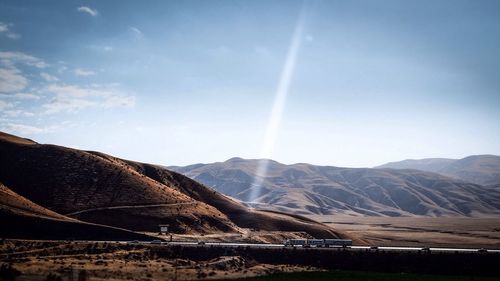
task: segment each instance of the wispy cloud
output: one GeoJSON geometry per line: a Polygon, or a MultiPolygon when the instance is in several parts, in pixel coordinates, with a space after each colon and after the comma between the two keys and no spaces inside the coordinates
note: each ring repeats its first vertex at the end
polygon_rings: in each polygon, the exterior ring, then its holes
{"type": "Polygon", "coordinates": [[[87,6],[81,6],[77,8],[78,11],[84,13],[86,13],[92,16],[96,16],[98,15],[98,11],[95,9],[93,9],[87,6]]]}
{"type": "Polygon", "coordinates": [[[96,51],[100,51],[109,52],[113,50],[113,48],[112,46],[104,45],[92,45],[88,46],[88,48],[96,51]]]}
{"type": "Polygon", "coordinates": [[[43,60],[33,56],[20,52],[12,52],[6,51],[8,52],[0,52],[0,60],[3,65],[13,65],[17,63],[25,63],[25,64],[39,68],[44,68],[48,67],[48,64],[43,61],[43,60]]]}
{"type": "Polygon", "coordinates": [[[12,104],[4,101],[2,100],[0,100],[0,110],[4,110],[8,108],[12,107],[12,104]]]}
{"type": "Polygon", "coordinates": [[[129,29],[132,33],[136,39],[141,39],[143,36],[143,32],[139,29],[136,27],[131,26],[130,28],[129,26],[129,29]]]}
{"type": "Polygon", "coordinates": [[[40,73],[40,75],[45,81],[50,82],[54,82],[59,80],[58,78],[45,72],[41,72],[43,73],[40,73]]]}
{"type": "Polygon", "coordinates": [[[2,131],[6,131],[10,133],[21,135],[25,135],[38,134],[43,133],[48,131],[48,129],[41,128],[29,125],[22,124],[16,123],[8,123],[2,126],[1,127],[2,131]]]}
{"type": "Polygon", "coordinates": [[[62,112],[76,112],[83,109],[92,108],[104,108],[127,107],[131,107],[135,106],[135,97],[133,96],[122,94],[112,87],[97,85],[90,87],[83,87],[72,85],[62,85],[52,84],[47,87],[48,92],[54,95],[54,98],[48,103],[42,106],[45,108],[45,113],[50,114],[62,112]]]}
{"type": "Polygon", "coordinates": [[[8,24],[1,22],[0,23],[0,33],[5,34],[6,34],[7,37],[11,39],[18,39],[22,36],[19,34],[15,33],[10,30],[9,25],[13,25],[12,24],[8,24]]]}
{"type": "Polygon", "coordinates": [[[80,76],[91,76],[97,74],[94,71],[86,70],[80,68],[76,68],[78,69],[74,69],[76,70],[74,71],[75,75],[80,76]]]}
{"type": "Polygon", "coordinates": [[[0,93],[6,94],[13,93],[20,91],[25,89],[29,82],[25,75],[16,65],[26,65],[38,68],[45,68],[49,65],[42,60],[33,56],[24,53],[18,52],[0,52],[0,93]]]}
{"type": "Polygon", "coordinates": [[[16,33],[8,33],[7,36],[8,38],[13,39],[17,39],[21,38],[21,35],[16,33]]]}
{"type": "Polygon", "coordinates": [[[6,110],[1,113],[4,115],[10,117],[33,117],[34,115],[34,113],[28,111],[22,110],[6,110]]]}
{"type": "Polygon", "coordinates": [[[8,25],[2,22],[0,22],[0,33],[8,32],[9,30],[8,25]]]}
{"type": "Polygon", "coordinates": [[[21,73],[21,71],[14,67],[10,68],[0,68],[0,93],[6,94],[16,92],[22,90],[27,86],[28,82],[27,78],[21,73]]]}
{"type": "Polygon", "coordinates": [[[40,98],[39,96],[29,93],[17,93],[13,95],[13,96],[18,99],[29,100],[39,100],[40,98]]]}

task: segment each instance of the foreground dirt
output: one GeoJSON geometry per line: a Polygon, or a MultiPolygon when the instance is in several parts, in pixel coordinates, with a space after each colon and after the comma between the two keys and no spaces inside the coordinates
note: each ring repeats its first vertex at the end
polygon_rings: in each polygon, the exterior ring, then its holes
{"type": "Polygon", "coordinates": [[[367,217],[345,216],[311,216],[311,218],[327,224],[337,229],[358,237],[373,245],[384,246],[426,246],[443,247],[490,248],[500,248],[500,218],[466,218],[462,217],[456,218],[400,217],[367,217]]]}
{"type": "Polygon", "coordinates": [[[52,276],[56,281],[59,276],[63,280],[191,280],[236,278],[266,275],[281,272],[297,272],[319,270],[312,267],[287,265],[263,264],[242,256],[225,256],[199,261],[178,258],[173,260],[157,256],[151,249],[155,246],[111,243],[82,242],[32,241],[9,240],[3,241],[0,247],[0,264],[3,268],[3,275],[7,271],[19,274],[14,280],[46,280],[52,276]]]}

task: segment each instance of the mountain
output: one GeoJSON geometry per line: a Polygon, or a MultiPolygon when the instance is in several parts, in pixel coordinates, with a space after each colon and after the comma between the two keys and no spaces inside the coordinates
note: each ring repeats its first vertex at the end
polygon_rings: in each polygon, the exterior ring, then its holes
{"type": "Polygon", "coordinates": [[[243,233],[242,228],[249,228],[273,231],[285,231],[306,232],[314,237],[346,237],[324,225],[302,217],[273,212],[249,209],[242,204],[186,177],[160,166],[125,160],[98,152],[84,151],[53,145],[39,144],[33,141],[0,132],[0,181],[5,191],[0,194],[4,202],[13,202],[11,198],[17,198],[17,203],[2,204],[2,208],[9,214],[27,212],[29,216],[80,224],[93,224],[138,232],[158,232],[158,224],[169,224],[171,232],[194,234],[234,232],[243,233]],[[33,206],[27,209],[15,206],[33,206]]]}
{"type": "Polygon", "coordinates": [[[376,167],[379,168],[406,169],[416,169],[424,171],[428,171],[437,173],[465,181],[482,185],[500,185],[500,156],[490,155],[475,155],[473,156],[469,156],[462,159],[451,159],[435,158],[416,160],[406,160],[398,162],[392,162],[376,167]]]}
{"type": "Polygon", "coordinates": [[[267,161],[268,169],[267,175],[262,181],[260,193],[257,200],[258,204],[252,203],[254,206],[299,214],[337,214],[383,216],[493,216],[500,215],[500,190],[466,182],[434,173],[416,170],[353,168],[345,168],[325,166],[316,166],[304,163],[289,165],[282,164],[271,160],[247,160],[239,158],[232,158],[227,161],[208,164],[199,164],[183,167],[169,167],[172,169],[228,195],[244,201],[249,200],[258,164],[262,161],[267,161]]]}

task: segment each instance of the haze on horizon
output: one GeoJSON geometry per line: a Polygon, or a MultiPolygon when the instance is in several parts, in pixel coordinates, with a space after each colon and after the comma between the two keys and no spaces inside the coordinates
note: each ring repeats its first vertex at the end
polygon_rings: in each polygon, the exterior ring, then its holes
{"type": "Polygon", "coordinates": [[[285,163],[305,162],[314,164],[354,167],[370,167],[393,161],[434,157],[459,158],[475,154],[500,154],[500,2],[496,1],[196,1],[164,1],[141,3],[133,1],[28,1],[0,0],[0,130],[46,143],[100,151],[124,158],[166,165],[182,165],[223,161],[233,157],[260,158],[271,115],[301,11],[307,5],[298,40],[298,49],[281,109],[276,109],[280,116],[269,158],[285,163]]]}

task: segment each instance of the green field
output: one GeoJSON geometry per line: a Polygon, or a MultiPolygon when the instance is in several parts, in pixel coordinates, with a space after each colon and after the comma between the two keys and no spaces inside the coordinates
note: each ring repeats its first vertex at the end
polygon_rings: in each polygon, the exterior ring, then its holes
{"type": "Polygon", "coordinates": [[[307,272],[293,273],[277,274],[266,276],[238,279],[233,280],[258,281],[327,281],[336,280],[343,281],[425,281],[446,281],[450,280],[457,281],[487,281],[500,280],[500,276],[492,277],[460,276],[434,275],[412,274],[385,273],[367,272],[334,271],[333,271],[328,271],[324,272],[307,272]]]}

